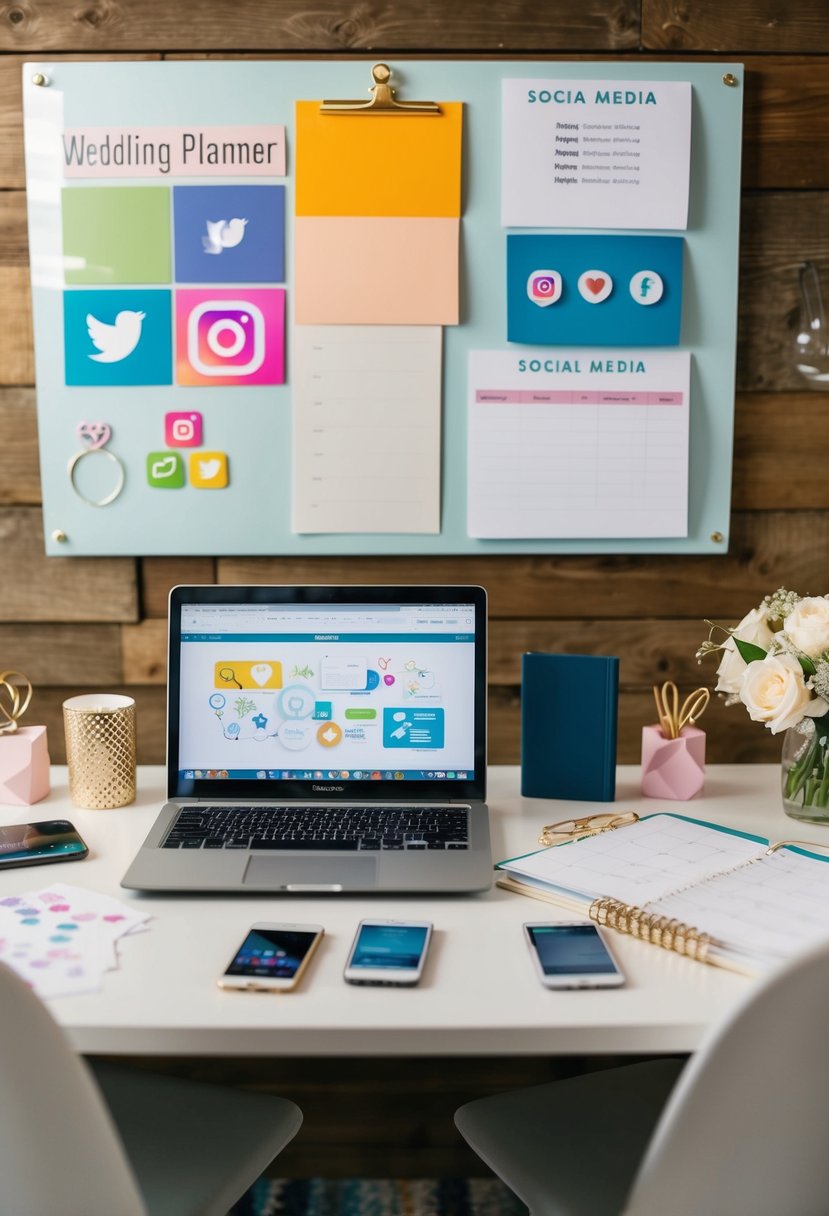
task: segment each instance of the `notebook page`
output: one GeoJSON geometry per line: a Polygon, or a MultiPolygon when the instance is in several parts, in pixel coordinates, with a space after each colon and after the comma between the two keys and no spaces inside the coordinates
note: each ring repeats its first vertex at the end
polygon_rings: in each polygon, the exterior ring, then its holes
{"type": "Polygon", "coordinates": [[[660,814],[634,824],[566,845],[555,847],[504,863],[499,867],[517,879],[527,878],[541,885],[592,899],[605,896],[640,907],[667,894],[763,854],[766,845],[665,814],[660,814]]]}
{"type": "Polygon", "coordinates": [[[787,958],[829,936],[829,862],[781,849],[733,872],[713,879],[702,885],[660,900],[652,910],[679,919],[710,935],[731,948],[771,963],[787,958]]]}

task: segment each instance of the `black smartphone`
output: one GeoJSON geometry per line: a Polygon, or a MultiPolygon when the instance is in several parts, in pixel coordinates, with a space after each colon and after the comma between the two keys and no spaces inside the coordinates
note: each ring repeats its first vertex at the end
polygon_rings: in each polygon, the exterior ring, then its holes
{"type": "Polygon", "coordinates": [[[0,826],[0,868],[82,859],[88,855],[88,848],[71,822],[61,819],[28,823],[0,826]]]}

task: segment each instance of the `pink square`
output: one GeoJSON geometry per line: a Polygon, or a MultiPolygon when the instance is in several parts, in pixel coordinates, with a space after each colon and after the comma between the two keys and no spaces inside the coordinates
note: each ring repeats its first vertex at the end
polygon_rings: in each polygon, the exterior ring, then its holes
{"type": "Polygon", "coordinates": [[[165,443],[171,447],[196,447],[202,444],[203,423],[202,414],[196,411],[170,412],[165,414],[165,443]]]}
{"type": "Polygon", "coordinates": [[[253,289],[241,288],[176,291],[176,382],[180,385],[210,386],[259,384],[280,384],[284,382],[284,329],[285,289],[253,289]]]}

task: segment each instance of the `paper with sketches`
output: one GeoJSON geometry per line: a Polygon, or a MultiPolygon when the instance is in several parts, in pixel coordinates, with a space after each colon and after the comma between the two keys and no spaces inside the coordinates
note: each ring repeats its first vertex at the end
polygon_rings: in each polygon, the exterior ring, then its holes
{"type": "Polygon", "coordinates": [[[388,118],[362,115],[320,114],[320,102],[301,101],[296,104],[296,216],[344,216],[459,217],[461,210],[461,154],[462,102],[440,102],[440,116],[388,118]]]}
{"type": "Polygon", "coordinates": [[[474,351],[470,353],[468,412],[468,533],[481,538],[590,538],[675,537],[688,535],[688,494],[690,353],[575,348],[548,352],[525,348],[508,351],[474,351]]]}
{"type": "Polygon", "coordinates": [[[504,79],[502,99],[502,225],[520,227],[643,229],[686,229],[688,222],[692,85],[686,81],[567,79],[549,78],[504,79]]]}
{"type": "Polygon", "coordinates": [[[117,941],[124,936],[142,930],[150,916],[108,896],[62,883],[55,883],[39,890],[0,899],[0,959],[18,973],[43,998],[99,991],[105,971],[118,968],[117,941]]]}
{"type": "Polygon", "coordinates": [[[363,326],[295,326],[293,353],[293,530],[302,533],[437,533],[440,529],[441,330],[437,327],[363,326]]]}
{"type": "Polygon", "coordinates": [[[295,320],[297,324],[345,324],[456,325],[459,319],[459,219],[427,218],[298,217],[295,222],[295,320]]]}

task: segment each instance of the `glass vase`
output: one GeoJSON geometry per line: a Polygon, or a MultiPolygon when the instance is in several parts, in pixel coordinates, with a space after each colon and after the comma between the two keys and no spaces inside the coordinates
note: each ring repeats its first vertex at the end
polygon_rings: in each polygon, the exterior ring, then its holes
{"type": "Polygon", "coordinates": [[[817,719],[804,718],[798,725],[786,731],[783,741],[782,758],[782,790],[783,808],[786,814],[795,819],[808,822],[829,824],[829,714],[817,719]]]}

